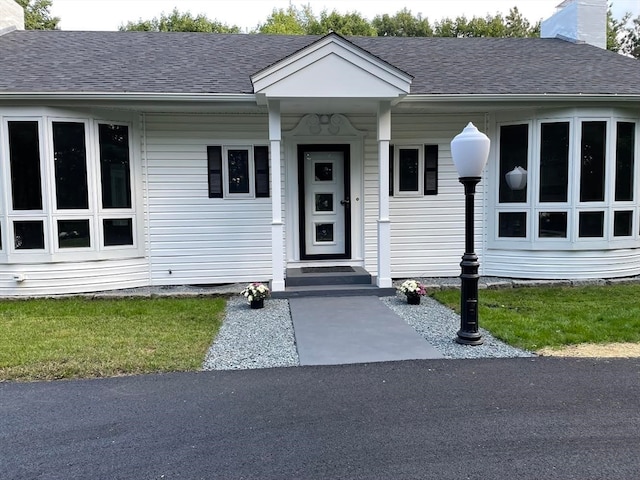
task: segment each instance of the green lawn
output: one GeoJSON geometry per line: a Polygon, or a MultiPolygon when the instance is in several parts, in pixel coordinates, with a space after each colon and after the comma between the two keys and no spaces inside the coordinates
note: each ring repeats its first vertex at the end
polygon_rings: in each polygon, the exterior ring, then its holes
{"type": "MultiPolygon", "coordinates": [[[[496,337],[512,345],[530,350],[537,350],[544,347],[556,347],[585,343],[640,342],[640,285],[621,285],[617,286],[524,288],[489,290],[479,290],[479,326],[488,330],[496,337]]],[[[459,312],[460,292],[456,290],[445,290],[433,293],[434,298],[459,312]]]]}
{"type": "Polygon", "coordinates": [[[208,347],[217,333],[224,315],[225,300],[221,298],[86,299],[79,297],[64,299],[6,300],[0,301],[0,380],[46,380],[83,377],[96,377],[157,372],[197,370],[201,367],[208,347]]]}

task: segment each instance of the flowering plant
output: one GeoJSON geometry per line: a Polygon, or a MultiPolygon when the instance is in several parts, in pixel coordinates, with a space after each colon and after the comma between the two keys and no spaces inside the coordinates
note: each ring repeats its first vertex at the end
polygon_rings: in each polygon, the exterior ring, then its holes
{"type": "Polygon", "coordinates": [[[240,293],[250,302],[256,300],[264,299],[269,296],[270,291],[266,286],[259,282],[255,282],[250,284],[240,293]]]}
{"type": "Polygon", "coordinates": [[[424,285],[415,280],[407,280],[402,283],[400,287],[398,287],[398,291],[408,296],[422,296],[427,294],[426,289],[424,285]]]}

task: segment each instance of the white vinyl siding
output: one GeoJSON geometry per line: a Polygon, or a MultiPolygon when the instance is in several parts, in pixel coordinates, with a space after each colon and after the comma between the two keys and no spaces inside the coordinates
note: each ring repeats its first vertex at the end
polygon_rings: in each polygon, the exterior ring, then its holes
{"type": "Polygon", "coordinates": [[[145,116],[149,254],[151,265],[151,283],[156,285],[191,284],[208,284],[251,281],[267,281],[271,279],[271,198],[208,198],[208,181],[207,145],[235,145],[268,144],[267,115],[172,115],[150,114],[145,116]]]}
{"type": "Polygon", "coordinates": [[[148,286],[149,282],[147,259],[143,258],[95,261],[3,265],[0,275],[0,297],[20,296],[25,297],[34,296],[63,295],[148,286]],[[20,276],[24,280],[19,283],[14,279],[20,276]]]}
{"type": "MultiPolygon", "coordinates": [[[[459,181],[450,153],[450,142],[470,120],[482,130],[485,122],[484,115],[452,115],[392,114],[392,145],[438,145],[438,195],[403,197],[395,195],[390,199],[391,239],[391,271],[393,279],[420,276],[457,276],[460,272],[460,259],[464,251],[464,190],[459,181]]],[[[377,268],[378,161],[377,143],[373,134],[365,142],[365,233],[365,268],[373,273],[377,268]]],[[[481,256],[483,241],[483,180],[478,187],[476,195],[476,252],[481,256]]],[[[375,122],[371,128],[375,133],[375,122]]]]}
{"type": "Polygon", "coordinates": [[[579,279],[612,278],[624,277],[637,275],[640,271],[640,249],[596,250],[589,251],[581,250],[571,251],[501,250],[489,249],[481,260],[485,275],[512,278],[550,279],[579,279]]]}

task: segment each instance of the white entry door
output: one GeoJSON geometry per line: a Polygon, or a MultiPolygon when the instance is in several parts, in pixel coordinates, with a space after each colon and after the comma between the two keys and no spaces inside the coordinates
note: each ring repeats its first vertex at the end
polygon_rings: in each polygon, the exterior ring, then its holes
{"type": "Polygon", "coordinates": [[[299,149],[300,187],[301,213],[300,217],[301,259],[350,258],[350,214],[351,208],[349,196],[349,145],[300,145],[299,149]]]}

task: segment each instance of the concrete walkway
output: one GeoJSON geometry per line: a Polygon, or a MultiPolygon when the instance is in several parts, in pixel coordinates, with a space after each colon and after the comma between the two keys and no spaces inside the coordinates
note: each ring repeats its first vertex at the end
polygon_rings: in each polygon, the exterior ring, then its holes
{"type": "Polygon", "coordinates": [[[289,302],[299,357],[301,365],[329,365],[406,360],[443,358],[442,354],[433,347],[408,324],[381,302],[371,301],[371,297],[359,297],[319,297],[291,298],[289,302]]]}

